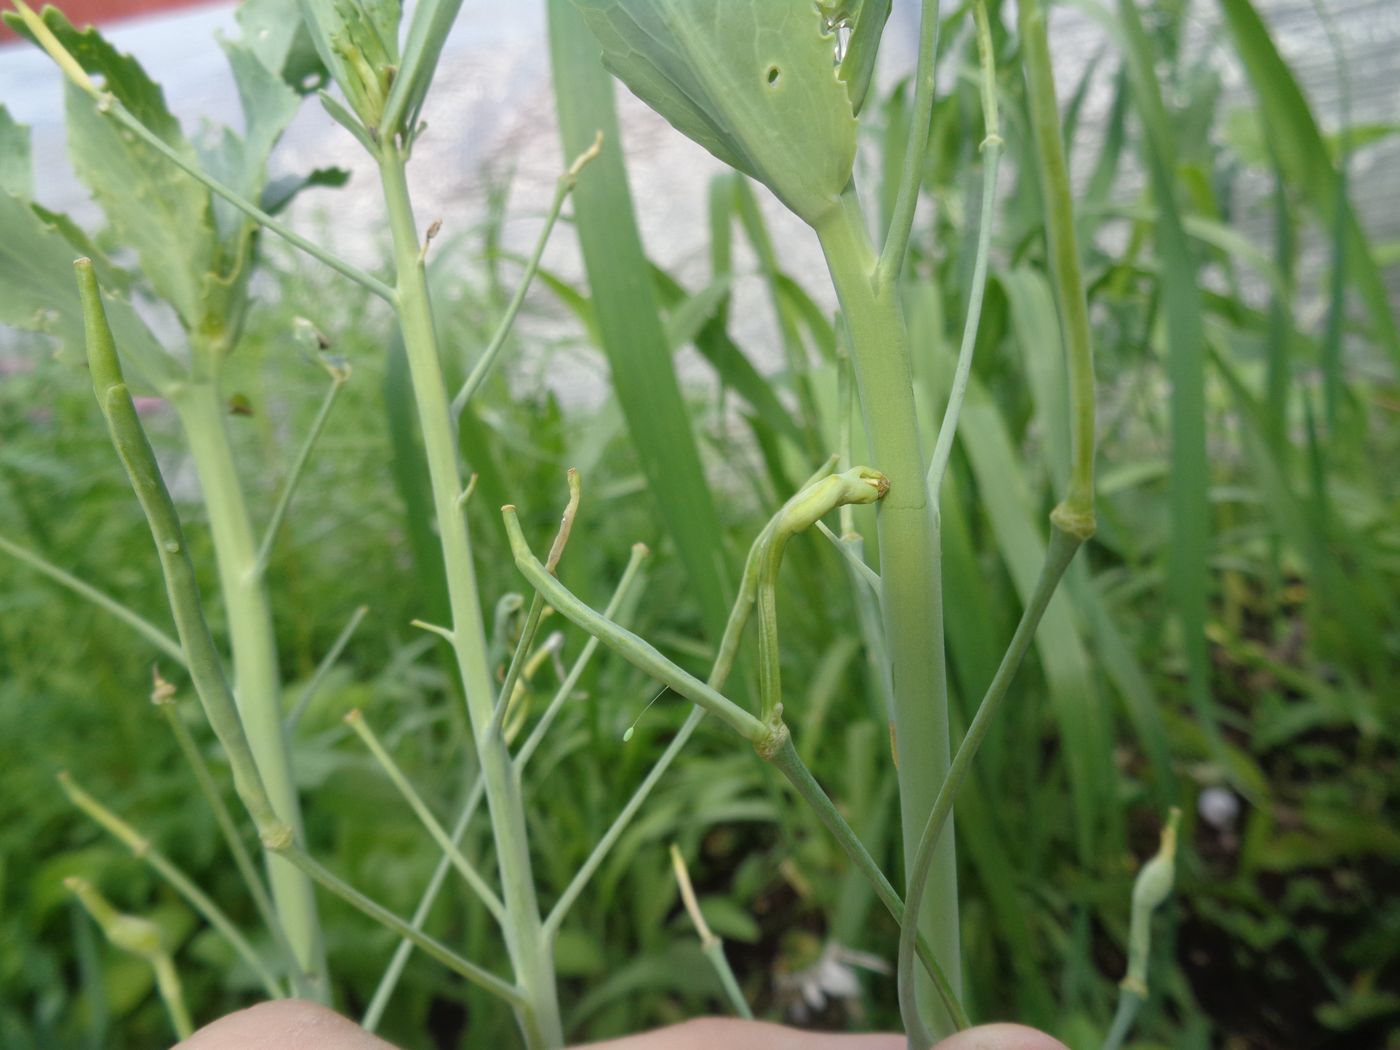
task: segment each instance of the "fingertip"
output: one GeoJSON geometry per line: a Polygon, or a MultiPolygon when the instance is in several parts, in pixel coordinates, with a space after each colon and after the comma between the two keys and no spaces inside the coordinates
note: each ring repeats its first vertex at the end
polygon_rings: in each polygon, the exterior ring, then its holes
{"type": "Polygon", "coordinates": [[[275,1000],[230,1014],[206,1026],[178,1045],[175,1050],[314,1050],[394,1050],[389,1045],[340,1015],[319,1004],[296,1000],[275,1000]]]}
{"type": "Polygon", "coordinates": [[[999,1023],[980,1026],[960,1032],[937,1044],[935,1050],[1067,1050],[1066,1046],[1058,1040],[1041,1031],[1017,1024],[999,1023]]]}

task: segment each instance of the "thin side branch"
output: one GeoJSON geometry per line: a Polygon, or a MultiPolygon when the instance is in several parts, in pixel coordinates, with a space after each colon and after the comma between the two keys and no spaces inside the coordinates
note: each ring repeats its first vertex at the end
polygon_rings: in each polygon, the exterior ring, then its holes
{"type": "Polygon", "coordinates": [[[922,0],[918,59],[912,120],[895,204],[873,280],[877,293],[891,286],[902,269],[910,238],[923,177],[934,103],[937,49],[940,21],[939,0],[922,0]]]}

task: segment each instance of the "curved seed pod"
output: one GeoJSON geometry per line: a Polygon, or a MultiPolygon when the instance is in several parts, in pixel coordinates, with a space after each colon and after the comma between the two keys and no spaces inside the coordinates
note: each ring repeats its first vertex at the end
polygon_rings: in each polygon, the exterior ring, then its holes
{"type": "Polygon", "coordinates": [[[856,121],[846,83],[838,75],[835,29],[812,0],[577,0],[579,8],[603,47],[603,63],[645,102],[682,132],[731,166],[766,184],[796,215],[813,225],[834,206],[850,178],[856,150],[856,121]]]}
{"type": "Polygon", "coordinates": [[[116,947],[149,960],[166,952],[161,929],[153,922],[143,917],[119,912],[99,891],[86,880],[77,876],[70,876],[64,880],[65,887],[76,896],[86,910],[98,924],[109,941],[116,947]]]}
{"type": "Polygon", "coordinates": [[[882,472],[859,465],[844,472],[814,479],[788,500],[770,522],[753,546],[745,572],[745,584],[752,580],[758,611],[760,701],[762,720],[771,727],[778,728],[782,722],[781,681],[777,618],[777,580],[785,547],[791,537],[806,530],[827,514],[843,506],[870,504],[882,499],[889,490],[889,480],[882,472]]]}

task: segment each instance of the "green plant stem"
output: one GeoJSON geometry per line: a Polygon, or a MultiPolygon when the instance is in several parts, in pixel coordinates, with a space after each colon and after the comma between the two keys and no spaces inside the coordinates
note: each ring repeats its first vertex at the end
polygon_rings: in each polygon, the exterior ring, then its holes
{"type": "Polygon", "coordinates": [[[563,1038],[552,956],[544,936],[536,896],[519,780],[512,767],[504,740],[489,732],[494,704],[485,633],[466,521],[461,501],[462,485],[449,400],[442,373],[421,248],[406,179],[405,154],[392,143],[385,143],[377,160],[394,244],[397,308],[428,464],[453,620],[450,637],[459,668],[491,816],[504,903],[508,919],[504,933],[519,989],[516,1015],[529,1047],[561,1047],[563,1038]]]}
{"type": "Polygon", "coordinates": [[[270,998],[281,998],[284,994],[276,974],[222,910],[140,832],[84,790],[65,771],[58,778],[61,787],[71,802],[87,816],[130,849],[133,855],[148,865],[176,891],[212,927],[223,936],[258,978],[270,998]]]}
{"type": "Polygon", "coordinates": [[[281,855],[311,879],[384,927],[413,941],[415,946],[459,975],[498,996],[518,1010],[526,1008],[527,1003],[522,990],[454,952],[440,942],[416,929],[386,908],[369,898],[326,868],[297,844],[289,843],[280,849],[281,855]]]}
{"type": "MultiPolygon", "coordinates": [[[[714,688],[691,675],[666,658],[649,643],[632,632],[606,619],[574,595],[533,556],[524,538],[514,507],[507,505],[502,511],[517,566],[533,587],[543,595],[555,609],[572,622],[601,639],[603,643],[686,699],[718,717],[741,736],[757,745],[769,736],[769,727],[714,688]]],[[[722,640],[721,653],[727,648],[722,640]]]]}
{"type": "Polygon", "coordinates": [[[290,837],[290,832],[274,813],[203,613],[198,586],[178,515],[126,386],[91,261],[81,258],[75,265],[83,307],[88,364],[95,392],[113,443],[148,522],[166,584],[167,595],[190,676],[210,724],[228,756],[238,793],[263,838],[290,837]]]}
{"type": "Polygon", "coordinates": [[[494,710],[490,730],[491,734],[502,734],[507,714],[529,657],[544,609],[544,602],[537,592],[531,603],[519,638],[506,671],[494,710]]]}
{"type": "Polygon", "coordinates": [[[611,849],[616,843],[646,799],[686,744],[706,715],[705,708],[695,706],[682,725],[608,829],[595,845],[551,910],[545,922],[546,934],[552,938],[556,936],[563,920],[611,849]]]}
{"type": "MultiPolygon", "coordinates": [[[[575,596],[534,557],[523,536],[513,506],[502,509],[518,567],[535,588],[545,595],[559,612],[639,668],[652,675],[701,708],[728,721],[735,709],[747,720],[728,723],[740,734],[751,741],[761,758],[774,763],[821,818],[856,867],[868,879],[897,922],[903,921],[904,906],[897,893],[792,747],[785,725],[767,726],[718,693],[735,660],[743,630],[755,604],[760,560],[772,523],[762,531],[751,549],[738,596],[733,606],[708,684],[704,686],[637,636],[597,613],[575,596]]],[[[919,935],[916,949],[955,1028],[968,1026],[954,990],[925,938],[919,935]]]]}
{"type": "MultiPolygon", "coordinates": [[[[1039,578],[1001,662],[953,759],[920,837],[911,867],[907,903],[910,908],[917,907],[921,900],[938,843],[952,811],[957,796],[970,772],[976,754],[1007,695],[1009,687],[1034,639],[1037,628],[1066,570],[1083,541],[1077,536],[1056,527],[1052,534],[1039,578]]],[[[897,971],[901,1006],[914,1007],[914,942],[912,925],[905,925],[901,930],[897,971]]],[[[917,1008],[902,1009],[907,1028],[919,1019],[917,1008]]],[[[932,1037],[924,1030],[918,1033],[922,1046],[932,1045],[932,1037]]]]}
{"type": "MultiPolygon", "coordinates": [[[[235,699],[257,766],[278,817],[299,841],[302,836],[300,805],[283,727],[281,675],[270,600],[258,562],[258,550],[226,423],[227,411],[217,380],[191,382],[172,393],[172,402],[181,419],[203,493],[220,581],[220,592],[227,614],[235,699]]],[[[319,987],[318,996],[329,995],[324,954],[313,889],[308,879],[274,854],[267,859],[271,888],[285,932],[296,953],[298,966],[319,987]]]]}
{"type": "MultiPolygon", "coordinates": [[[[275,656],[264,594],[245,590],[242,573],[253,557],[251,533],[229,451],[217,394],[202,413],[194,410],[198,402],[184,401],[184,412],[194,412],[191,445],[198,464],[201,451],[208,457],[201,475],[216,536],[225,531],[225,542],[239,544],[220,549],[220,567],[234,640],[244,630],[257,648],[243,648],[245,686],[256,699],[242,712],[224,675],[223,666],[204,617],[199,591],[180,521],[127,388],[91,262],[83,258],[75,264],[84,314],[88,360],[94,388],[112,439],[145,514],[155,542],[187,668],[207,716],[230,761],[236,787],[267,848],[277,845],[297,834],[298,814],[281,734],[275,656]],[[285,777],[273,794],[264,783],[269,774],[285,777]],[[252,716],[258,719],[249,733],[242,719],[252,716]],[[196,433],[202,444],[195,450],[196,433]]],[[[308,882],[269,857],[270,881],[287,936],[297,953],[298,965],[324,995],[328,992],[313,893],[308,882]]],[[[211,396],[207,383],[188,387],[183,394],[211,396]]]]}
{"type": "Polygon", "coordinates": [[[194,775],[204,797],[219,826],[230,852],[261,918],[285,957],[293,980],[295,994],[301,997],[313,996],[314,990],[299,969],[296,956],[282,926],[272,900],[207,764],[189,729],[185,725],[173,697],[153,698],[153,702],[168,725],[194,775]]]}
{"type": "MultiPolygon", "coordinates": [[[[905,928],[905,906],[899,895],[830,798],[816,781],[788,737],[769,759],[782,773],[798,794],[816,813],[851,862],[866,878],[895,921],[905,928]]],[[[956,991],[939,961],[922,935],[916,933],[916,950],[925,967],[938,998],[957,1031],[970,1027],[970,1022],[962,1008],[956,991]]]]}
{"type": "MultiPolygon", "coordinates": [[[[376,1031],[416,943],[405,933],[390,960],[361,1021],[361,1026],[371,1032],[376,1031]]],[[[453,867],[448,855],[444,853],[437,865],[409,922],[411,930],[421,933],[439,893],[453,867]]],[[[484,795],[484,781],[478,776],[473,783],[462,809],[450,833],[450,840],[454,848],[460,850],[462,841],[484,795]]]]}
{"type": "MultiPolygon", "coordinates": [[[[906,867],[912,860],[920,831],[949,763],[949,743],[939,544],[936,517],[927,490],[906,330],[895,282],[874,283],[875,257],[852,185],[843,195],[842,206],[825,216],[817,229],[850,333],[853,365],[873,464],[889,478],[889,491],[880,504],[877,518],[883,623],[891,662],[893,739],[901,800],[901,819],[906,867]]],[[[915,917],[957,997],[961,981],[957,886],[953,839],[951,835],[936,856],[925,906],[915,917]]],[[[939,1005],[921,982],[921,1003],[935,1011],[939,1005]]],[[[936,1018],[935,1030],[946,1033],[950,1019],[944,1014],[936,1018]]]]}
{"type": "Polygon", "coordinates": [[[577,184],[579,173],[601,150],[602,136],[600,131],[593,146],[578,157],[559,178],[547,217],[513,295],[490,341],[451,403],[452,415],[454,419],[460,416],[474,394],[486,379],[503,349],[538,269],[552,231],[571,192],[577,184]]]}
{"type": "Polygon", "coordinates": [[[875,289],[881,293],[888,293],[902,271],[922,183],[935,95],[937,47],[940,23],[938,0],[922,0],[919,48],[915,79],[915,92],[908,139],[895,203],[879,260],[873,274],[875,289]]]}
{"type": "Polygon", "coordinates": [[[48,561],[37,553],[0,536],[0,549],[127,624],[150,642],[169,658],[184,666],[185,656],[178,642],[158,627],[128,607],[48,561]]]}
{"type": "Polygon", "coordinates": [[[369,611],[369,606],[361,605],[355,611],[330,648],[318,664],[310,680],[298,698],[292,710],[285,719],[284,732],[289,741],[292,733],[325,679],[339,659],[360,624],[369,611]]]}
{"type": "Polygon", "coordinates": [[[352,710],[345,720],[365,744],[377,762],[429,832],[445,856],[486,906],[489,912],[503,925],[506,920],[504,907],[499,898],[473,866],[462,854],[371,728],[359,710],[352,710]]]}
{"type": "Polygon", "coordinates": [[[1068,356],[1071,429],[1071,468],[1066,495],[1053,514],[1056,524],[1087,540],[1095,532],[1094,495],[1095,421],[1093,355],[1087,304],[1075,228],[1074,208],[1049,48],[1045,16],[1039,0],[1018,0],[1018,22],[1043,208],[1052,282],[1068,356]]]}
{"type": "Polygon", "coordinates": [[[713,933],[705,919],[695,895],[686,865],[678,847],[673,843],[670,850],[674,870],[684,905],[698,933],[702,950],[719,978],[725,994],[738,1015],[745,1020],[753,1020],[753,1014],[725,954],[722,940],[713,933]]]}
{"type": "Polygon", "coordinates": [[[717,937],[702,941],[701,949],[708,959],[720,980],[726,997],[739,1017],[745,1020],[753,1020],[753,1014],[726,956],[722,940],[717,937]]]}
{"type": "Polygon", "coordinates": [[[193,1034],[194,1028],[184,997],[182,986],[176,969],[170,956],[164,952],[150,959],[154,973],[159,995],[166,1008],[178,1039],[183,1040],[187,1039],[193,1034]]]}
{"type": "Polygon", "coordinates": [[[1102,1045],[1102,1050],[1119,1050],[1128,1036],[1145,1001],[1141,995],[1127,989],[1122,989],[1110,1028],[1102,1045]]]}
{"type": "Polygon", "coordinates": [[[842,556],[851,572],[854,581],[878,600],[881,588],[880,576],[864,562],[857,548],[836,534],[822,522],[817,522],[816,526],[821,534],[831,543],[842,556]]]}
{"type": "Polygon", "coordinates": [[[344,373],[336,372],[308,433],[301,446],[283,487],[268,523],[256,556],[255,570],[258,575],[263,575],[266,571],[277,536],[284,521],[293,496],[316,442],[323,430],[337,398],[347,379],[344,373]]]}
{"type": "Polygon", "coordinates": [[[969,381],[983,306],[995,209],[1000,159],[1004,144],[1000,136],[995,77],[994,53],[989,20],[984,0],[980,0],[974,6],[982,81],[982,95],[985,124],[985,138],[982,144],[984,171],[977,246],[967,312],[952,385],[928,470],[928,487],[931,499],[936,506],[949,459],[969,381]]]}
{"type": "MultiPolygon", "coordinates": [[[[520,775],[581,678],[599,645],[599,639],[590,635],[583,649],[538,721],[515,757],[515,768],[520,775]]],[[[369,1032],[376,1029],[413,947],[412,942],[406,939],[400,943],[377,987],[361,1023],[369,1032]]],[[[634,544],[630,561],[602,615],[614,620],[638,576],[642,563],[649,553],[644,544],[634,544]]],[[[422,928],[451,867],[445,855],[439,862],[411,919],[414,929],[422,928]]],[[[484,795],[483,781],[479,775],[473,783],[450,837],[454,845],[458,847],[484,795]]]]}

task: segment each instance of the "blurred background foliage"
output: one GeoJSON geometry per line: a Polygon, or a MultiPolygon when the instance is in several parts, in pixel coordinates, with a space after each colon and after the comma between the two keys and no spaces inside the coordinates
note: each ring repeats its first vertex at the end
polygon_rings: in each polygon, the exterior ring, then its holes
{"type": "MultiPolygon", "coordinates": [[[[1131,881],[1171,803],[1187,813],[1176,895],[1159,921],[1149,1002],[1135,1047],[1400,1047],[1400,473],[1400,344],[1384,281],[1397,246],[1368,243],[1346,197],[1350,164],[1396,126],[1320,127],[1247,0],[1221,0],[1255,105],[1227,112],[1215,68],[1183,57],[1184,4],[1147,4],[1147,26],[1112,20],[1114,41],[1077,83],[1062,83],[1101,384],[1100,533],[1058,597],[958,811],[969,1012],[1047,1026],[1074,1047],[1097,1046],[1121,975],[1131,881]],[[1090,72],[1119,66],[1109,118],[1093,137],[1075,133],[1090,72]],[[1165,106],[1145,105],[1126,57],[1146,57],[1165,106]],[[1165,209],[1145,171],[1168,171],[1177,207],[1165,209]]],[[[229,386],[239,458],[254,506],[268,508],[321,396],[324,374],[293,342],[293,318],[312,315],[353,369],[275,551],[272,579],[289,708],[358,606],[370,611],[297,727],[293,743],[314,854],[400,914],[412,911],[438,853],[339,717],[360,706],[438,814],[449,816],[471,780],[463,711],[438,642],[407,625],[445,602],[403,365],[386,311],[349,285],[270,244],[229,386]]],[[[125,627],[6,556],[0,563],[0,1047],[148,1047],[168,1038],[147,968],[112,951],[62,888],[75,872],[169,931],[197,1020],[255,999],[255,979],[149,870],[68,808],[52,777],[71,768],[251,929],[256,917],[146,693],[153,653],[125,627]]],[[[839,1028],[896,1025],[893,979],[862,964],[892,956],[897,931],[806,809],[724,732],[704,727],[577,904],[557,947],[570,1035],[597,1038],[724,1007],[668,873],[671,841],[687,855],[705,909],[758,1013],[839,1028]]],[[[1067,463],[1061,361],[1009,4],[995,21],[1008,164],[975,372],[943,507],[951,687],[961,725],[991,676],[1040,559],[1045,519],[1067,463]]],[[[603,371],[589,288],[548,273],[528,307],[558,337],[520,339],[462,431],[464,454],[481,481],[471,505],[484,595],[520,591],[495,508],[513,501],[537,536],[554,527],[569,465],[585,479],[584,505],[560,573],[589,602],[604,603],[637,540],[654,550],[625,620],[693,671],[709,665],[703,612],[651,494],[622,405],[558,399],[550,369],[566,359],[603,371]]],[[[710,367],[683,389],[723,535],[703,538],[734,567],[759,526],[838,437],[836,335],[822,295],[785,273],[747,187],[723,176],[710,195],[712,282],[692,288],[657,270],[656,299],[673,351],[695,345],[710,367]],[[728,305],[731,267],[767,282],[773,312],[763,353],[735,341],[728,305]]],[[[113,456],[85,379],[34,337],[16,337],[0,357],[0,531],[162,624],[168,620],[147,533],[113,456]]],[[[899,864],[888,736],[862,652],[849,579],[835,550],[815,533],[793,545],[780,596],[789,715],[799,749],[889,870],[899,864]]],[[[543,897],[560,891],[686,713],[665,696],[621,739],[656,687],[619,660],[599,655],[525,778],[543,897]]],[[[967,8],[946,14],[943,62],[959,72],[936,108],[923,214],[904,288],[928,419],[943,400],[970,281],[983,130],[967,8]]],[[[520,263],[501,248],[499,209],[483,227],[433,251],[449,373],[463,375],[503,309],[520,263]]],[[[440,968],[415,956],[382,1028],[405,1047],[512,1044],[509,1013],[440,968]]],[[[338,1006],[362,1011],[396,940],[329,899],[323,903],[338,1006]]],[[[198,495],[172,414],[156,403],[146,416],[211,594],[216,586],[198,495]]],[[[867,196],[886,209],[909,114],[907,84],[879,99],[860,167],[867,196]]],[[[434,934],[488,963],[501,951],[474,896],[449,891],[430,920],[434,934]]],[[[558,680],[546,665],[529,686],[543,704],[558,680]]],[[[470,853],[490,859],[485,823],[473,828],[470,853]]],[[[563,626],[566,660],[585,640],[563,626]]]]}

